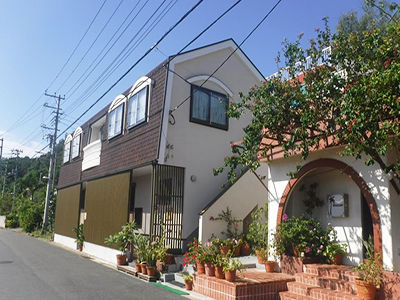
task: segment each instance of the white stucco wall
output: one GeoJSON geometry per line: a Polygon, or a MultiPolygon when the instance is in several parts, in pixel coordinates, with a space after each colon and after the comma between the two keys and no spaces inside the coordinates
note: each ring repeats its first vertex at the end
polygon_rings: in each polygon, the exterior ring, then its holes
{"type": "Polygon", "coordinates": [[[356,184],[345,175],[338,170],[329,168],[320,168],[311,172],[297,184],[290,198],[285,211],[289,216],[301,216],[305,211],[302,201],[305,197],[305,193],[299,191],[301,185],[305,183],[307,187],[314,182],[318,182],[318,187],[316,191],[319,198],[325,202],[324,206],[314,209],[313,216],[316,220],[321,220],[322,227],[326,229],[328,222],[335,228],[339,242],[344,243],[348,245],[348,255],[344,258],[343,263],[349,265],[358,265],[362,258],[362,235],[361,212],[361,193],[356,184]],[[328,212],[327,196],[334,194],[347,194],[349,202],[349,216],[344,218],[332,218],[327,216],[328,212]]]}
{"type": "MultiPolygon", "coordinates": [[[[180,108],[173,112],[175,120],[175,125],[168,124],[168,111],[178,105],[191,94],[191,85],[169,72],[168,78],[163,130],[161,136],[160,161],[170,165],[185,167],[183,238],[188,237],[198,226],[198,213],[221,192],[221,187],[226,181],[226,175],[214,177],[212,169],[223,165],[225,156],[232,155],[229,142],[242,140],[243,133],[242,128],[252,120],[250,115],[245,116],[239,120],[229,120],[229,131],[227,131],[190,122],[190,100],[186,101],[180,108]],[[193,183],[190,179],[192,174],[197,178],[193,183]],[[167,148],[167,141],[172,147],[167,148]]],[[[170,67],[186,79],[199,75],[210,75],[226,58],[234,49],[226,48],[227,44],[233,46],[232,42],[211,47],[215,52],[206,54],[210,49],[206,48],[186,54],[181,57],[176,58],[170,67]]],[[[254,84],[260,83],[262,77],[244,63],[239,53],[232,56],[214,76],[234,94],[230,101],[239,102],[239,92],[247,93],[254,84]]],[[[225,94],[229,93],[215,83],[207,82],[203,87],[225,94]]],[[[198,85],[202,84],[204,81],[193,82],[198,85]]]]}
{"type": "Polygon", "coordinates": [[[6,216],[0,216],[0,228],[5,228],[6,226],[6,216]]]}
{"type": "MultiPolygon", "coordinates": [[[[332,158],[343,162],[351,166],[364,180],[369,187],[377,204],[381,222],[383,249],[383,261],[385,266],[390,269],[393,269],[394,265],[393,241],[392,224],[388,178],[382,172],[377,164],[367,167],[364,163],[364,159],[356,160],[352,157],[341,157],[338,155],[339,147],[334,149],[318,151],[311,153],[307,161],[301,163],[304,165],[309,162],[321,158],[332,158]]],[[[270,162],[268,170],[268,186],[271,193],[268,198],[269,204],[269,228],[270,230],[269,237],[272,238],[271,231],[276,228],[277,214],[281,197],[289,181],[289,177],[286,174],[291,171],[295,171],[299,157],[291,157],[284,159],[280,159],[270,162]]],[[[325,193],[331,189],[338,190],[342,190],[341,179],[338,178],[334,184],[339,186],[335,188],[332,182],[332,187],[327,187],[325,193]]],[[[342,188],[349,189],[349,193],[355,197],[360,191],[350,185],[342,188]]],[[[353,231],[355,236],[358,233],[357,226],[348,229],[349,233],[353,231]]],[[[327,216],[321,215],[323,222],[328,222],[327,216]]],[[[357,244],[355,241],[353,249],[357,249],[357,244]]],[[[358,215],[352,215],[352,218],[357,218],[358,215]]],[[[339,225],[340,220],[334,222],[339,225]]],[[[352,225],[356,225],[356,221],[354,220],[352,225]]],[[[356,207],[350,209],[356,209],[356,207]]]]}
{"type": "Polygon", "coordinates": [[[142,229],[138,231],[149,235],[151,229],[150,225],[151,213],[151,190],[152,192],[151,183],[151,175],[146,175],[138,177],[133,177],[132,180],[133,183],[136,183],[135,192],[135,207],[139,208],[143,208],[142,223],[142,229]]]}
{"type": "MultiPolygon", "coordinates": [[[[199,217],[199,240],[203,242],[211,238],[213,234],[219,238],[225,238],[221,233],[222,231],[226,231],[226,223],[223,221],[210,220],[211,217],[216,218],[221,211],[226,211],[227,207],[232,211],[232,215],[242,221],[256,206],[263,207],[267,200],[267,191],[254,174],[248,171],[232,186],[211,206],[199,217]]],[[[262,176],[266,170],[265,165],[256,172],[262,176]]],[[[239,227],[240,233],[243,229],[243,223],[239,223],[239,227]]]]}

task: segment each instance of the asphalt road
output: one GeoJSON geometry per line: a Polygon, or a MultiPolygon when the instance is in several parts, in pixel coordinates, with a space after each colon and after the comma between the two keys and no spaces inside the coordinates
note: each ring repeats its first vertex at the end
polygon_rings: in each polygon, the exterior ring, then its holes
{"type": "Polygon", "coordinates": [[[184,299],[184,298],[149,284],[133,277],[97,263],[78,254],[29,236],[22,234],[0,229],[0,299],[27,300],[90,299],[110,299],[114,300],[121,299],[184,299]]]}

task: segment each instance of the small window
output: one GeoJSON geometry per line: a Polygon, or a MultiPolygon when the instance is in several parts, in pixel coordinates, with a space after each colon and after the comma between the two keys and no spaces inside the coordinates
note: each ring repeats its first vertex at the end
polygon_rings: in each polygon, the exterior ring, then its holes
{"type": "Polygon", "coordinates": [[[128,127],[132,127],[146,121],[147,102],[148,96],[148,86],[147,86],[135,94],[129,99],[128,114],[128,127]]]}
{"type": "Polygon", "coordinates": [[[72,143],[72,159],[73,159],[79,156],[80,150],[80,145],[81,137],[82,135],[80,133],[79,135],[73,138],[72,143]]]}
{"type": "Polygon", "coordinates": [[[213,127],[221,129],[228,130],[228,118],[226,114],[226,111],[228,107],[228,100],[227,96],[207,89],[192,85],[191,90],[192,97],[191,98],[191,102],[190,121],[193,122],[213,127]]]}
{"type": "Polygon", "coordinates": [[[134,211],[134,220],[138,229],[142,228],[143,224],[142,223],[143,216],[142,218],[143,212],[143,208],[135,208],[134,211]]]}
{"type": "Polygon", "coordinates": [[[111,111],[110,110],[109,116],[108,133],[108,137],[109,139],[114,137],[122,133],[122,127],[123,121],[122,123],[123,113],[123,105],[124,104],[120,105],[116,108],[111,111]]]}
{"type": "Polygon", "coordinates": [[[69,142],[64,145],[64,150],[63,163],[69,162],[70,158],[70,154],[71,142],[69,142]]]}

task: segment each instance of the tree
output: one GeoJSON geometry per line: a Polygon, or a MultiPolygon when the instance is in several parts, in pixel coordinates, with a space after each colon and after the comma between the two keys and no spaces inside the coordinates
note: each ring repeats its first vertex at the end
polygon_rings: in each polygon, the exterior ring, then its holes
{"type": "MultiPolygon", "coordinates": [[[[285,157],[296,154],[300,155],[300,162],[306,159],[312,150],[341,145],[343,149],[340,154],[354,157],[360,159],[366,156],[365,164],[378,163],[384,172],[392,174],[396,179],[391,182],[395,185],[399,182],[400,171],[400,25],[394,18],[388,16],[386,23],[376,26],[373,21],[366,31],[357,30],[350,32],[340,30],[335,34],[331,34],[327,18],[323,30],[316,29],[317,37],[310,41],[310,46],[304,50],[301,46],[301,36],[294,44],[284,41],[282,54],[277,57],[278,64],[283,56],[286,67],[262,84],[251,89],[247,95],[241,94],[241,102],[231,103],[227,113],[231,118],[239,118],[243,114],[250,112],[253,117],[250,125],[244,128],[244,138],[240,146],[232,145],[233,155],[225,158],[224,166],[214,170],[215,176],[228,167],[228,182],[232,184],[236,179],[236,173],[238,166],[242,170],[247,167],[254,172],[260,164],[259,157],[270,159],[269,154],[278,148],[282,150],[285,157]],[[381,158],[393,150],[395,158],[393,162],[387,163],[381,158]],[[324,55],[324,51],[328,46],[332,50],[328,58],[324,55]]],[[[395,14],[400,8],[396,5],[390,5],[395,14]]]]}

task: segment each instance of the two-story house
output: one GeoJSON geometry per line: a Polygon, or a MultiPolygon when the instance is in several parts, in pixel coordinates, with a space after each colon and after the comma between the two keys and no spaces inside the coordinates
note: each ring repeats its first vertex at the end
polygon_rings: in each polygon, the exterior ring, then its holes
{"type": "Polygon", "coordinates": [[[254,85],[264,80],[262,75],[232,39],[230,39],[170,57],[146,75],[136,79],[132,87],[110,100],[110,104],[96,114],[65,139],[64,159],[59,176],[54,241],[75,249],[73,229],[83,222],[86,240],[84,251],[102,259],[114,262],[116,251],[104,245],[104,238],[118,231],[128,221],[135,220],[140,231],[153,237],[161,235],[161,223],[165,227],[168,244],[173,252],[180,253],[188,241],[198,234],[198,213],[221,192],[220,188],[225,182],[225,176],[214,177],[212,169],[223,165],[223,158],[231,153],[230,142],[242,139],[243,133],[242,128],[252,120],[250,115],[239,120],[229,119],[225,113],[230,101],[239,102],[239,92],[245,93],[254,85]],[[210,76],[231,54],[231,56],[216,73],[210,76]]]}

